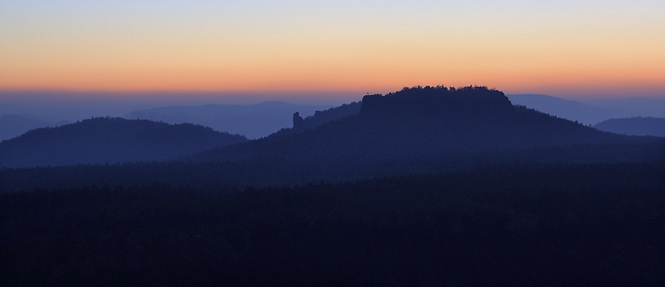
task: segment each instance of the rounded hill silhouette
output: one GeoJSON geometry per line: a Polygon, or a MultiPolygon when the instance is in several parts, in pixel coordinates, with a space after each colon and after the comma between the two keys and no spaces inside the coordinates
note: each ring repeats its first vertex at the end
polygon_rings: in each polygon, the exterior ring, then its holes
{"type": "Polygon", "coordinates": [[[95,118],[59,127],[35,129],[13,139],[0,142],[0,166],[11,167],[55,166],[81,164],[97,164],[164,160],[177,156],[192,154],[214,148],[242,142],[248,140],[243,136],[217,132],[206,127],[189,124],[183,124],[173,125],[145,120],[128,120],[120,118],[95,118]]]}

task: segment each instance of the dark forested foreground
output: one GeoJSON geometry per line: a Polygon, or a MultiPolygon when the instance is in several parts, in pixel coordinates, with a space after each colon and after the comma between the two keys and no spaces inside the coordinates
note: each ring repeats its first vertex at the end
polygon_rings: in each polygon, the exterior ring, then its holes
{"type": "Polygon", "coordinates": [[[448,174],[385,178],[336,184],[310,184],[291,188],[194,190],[163,185],[92,187],[76,189],[0,194],[2,273],[0,279],[5,286],[74,285],[97,286],[141,285],[314,286],[590,286],[663,286],[665,280],[665,162],[620,164],[513,164],[448,174]]]}

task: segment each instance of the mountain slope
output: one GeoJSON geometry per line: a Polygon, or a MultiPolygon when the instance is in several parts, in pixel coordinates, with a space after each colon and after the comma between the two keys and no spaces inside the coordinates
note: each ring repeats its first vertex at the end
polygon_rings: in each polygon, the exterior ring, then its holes
{"type": "Polygon", "coordinates": [[[665,137],[665,118],[643,117],[637,117],[633,118],[611,119],[592,126],[597,129],[603,131],[626,135],[647,136],[652,136],[665,137]]]}
{"type": "Polygon", "coordinates": [[[42,128],[33,130],[16,138],[0,143],[0,166],[9,167],[53,166],[79,164],[98,164],[124,162],[164,160],[176,156],[191,154],[213,148],[242,142],[247,140],[242,136],[216,132],[209,128],[188,124],[174,125],[152,122],[145,120],[128,120],[117,118],[95,118],[55,128],[42,128]]]}
{"type": "Polygon", "coordinates": [[[294,113],[293,118],[293,128],[284,128],[272,135],[284,135],[304,132],[306,130],[311,130],[321,125],[342,119],[342,118],[358,114],[361,108],[361,102],[354,102],[349,104],[344,104],[340,106],[321,111],[316,111],[313,115],[302,118],[299,112],[294,113]]]}
{"type": "Polygon", "coordinates": [[[603,108],[598,107],[574,101],[566,100],[550,96],[535,94],[509,94],[511,95],[506,95],[514,105],[522,105],[550,115],[555,116],[573,121],[577,121],[586,124],[595,124],[613,117],[612,113],[603,108]]]}

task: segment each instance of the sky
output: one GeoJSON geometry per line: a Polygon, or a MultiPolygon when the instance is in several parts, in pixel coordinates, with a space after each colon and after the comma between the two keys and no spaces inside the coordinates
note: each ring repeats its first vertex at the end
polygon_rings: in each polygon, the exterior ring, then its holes
{"type": "Polygon", "coordinates": [[[51,97],[62,97],[69,92],[74,98],[84,94],[99,97],[139,97],[150,100],[189,92],[220,97],[264,94],[327,97],[359,97],[367,93],[384,93],[415,85],[441,85],[452,86],[483,85],[510,93],[539,93],[571,99],[635,96],[644,97],[665,97],[665,0],[488,1],[482,0],[453,1],[395,0],[284,1],[264,0],[223,1],[123,0],[0,0],[0,91],[56,91],[51,97]]]}

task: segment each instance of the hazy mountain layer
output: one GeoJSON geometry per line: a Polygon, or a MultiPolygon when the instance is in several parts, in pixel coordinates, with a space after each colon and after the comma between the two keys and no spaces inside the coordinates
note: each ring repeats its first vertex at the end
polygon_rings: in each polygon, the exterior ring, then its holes
{"type": "Polygon", "coordinates": [[[594,125],[594,128],[603,131],[626,135],[647,136],[652,136],[665,137],[665,118],[641,117],[637,117],[633,118],[611,119],[610,120],[604,121],[598,124],[594,125]]]}
{"type": "Polygon", "coordinates": [[[305,116],[313,114],[315,111],[330,108],[330,106],[322,105],[297,105],[281,102],[265,102],[260,104],[248,105],[214,105],[192,106],[173,106],[135,111],[124,115],[128,119],[144,119],[174,124],[189,123],[211,127],[215,130],[244,135],[249,138],[258,138],[267,136],[272,133],[291,126],[293,113],[298,112],[305,116]]]}
{"type": "MultiPolygon", "coordinates": [[[[3,102],[0,109],[0,114],[21,113],[20,117],[41,121],[40,125],[16,123],[15,119],[2,118],[8,116],[12,118],[17,115],[0,116],[0,140],[7,139],[17,136],[31,129],[48,126],[59,126],[94,116],[98,117],[123,115],[128,119],[146,119],[174,124],[190,123],[208,126],[218,131],[242,134],[252,138],[259,138],[292,126],[292,116],[295,111],[305,120],[305,129],[310,129],[327,121],[339,119],[340,112],[358,112],[360,103],[333,108],[334,113],[325,113],[310,119],[316,110],[320,113],[331,106],[321,105],[297,105],[280,102],[268,102],[251,105],[219,105],[173,106],[136,110],[137,106],[145,106],[149,104],[124,105],[117,103],[77,103],[73,101],[63,107],[62,103],[54,104],[40,102],[35,106],[25,104],[21,106],[3,102]],[[129,110],[134,112],[125,113],[129,110]]],[[[665,117],[665,100],[656,98],[638,98],[607,100],[597,100],[583,103],[537,94],[506,95],[513,104],[522,105],[555,116],[589,125],[613,118],[638,117],[665,117]]],[[[298,129],[279,132],[282,134],[298,132],[298,129]]]]}
{"type": "Polygon", "coordinates": [[[514,105],[521,105],[558,117],[580,122],[586,125],[592,125],[614,118],[641,117],[665,117],[665,99],[661,98],[629,98],[615,99],[593,100],[582,102],[567,100],[545,95],[533,94],[509,94],[507,96],[514,105]]]}
{"type": "Polygon", "coordinates": [[[0,116],[0,141],[7,140],[18,136],[30,130],[43,127],[48,126],[48,123],[28,117],[21,115],[11,114],[13,115],[6,115],[0,116]]]}
{"type": "Polygon", "coordinates": [[[19,137],[0,143],[0,166],[11,167],[51,166],[81,164],[98,164],[124,162],[166,160],[175,156],[185,155],[203,151],[209,149],[246,141],[246,137],[217,132],[205,127],[188,124],[172,125],[141,120],[128,120],[117,118],[94,118],[73,124],[52,128],[42,128],[33,130],[19,137]]]}
{"type": "Polygon", "coordinates": [[[602,99],[585,102],[586,104],[606,110],[612,114],[612,118],[648,117],[665,118],[665,96],[661,96],[660,98],[655,97],[651,98],[628,98],[606,99],[602,99]]]}
{"type": "Polygon", "coordinates": [[[593,106],[574,101],[566,100],[550,96],[535,94],[514,94],[512,95],[506,95],[513,104],[526,106],[526,107],[537,110],[544,113],[573,121],[577,121],[586,125],[595,124],[613,117],[612,113],[603,108],[593,106]]]}
{"type": "Polygon", "coordinates": [[[359,112],[294,134],[277,134],[270,137],[206,151],[193,156],[177,157],[181,162],[174,162],[72,167],[52,169],[7,170],[0,173],[0,190],[12,191],[54,187],[63,188],[91,185],[146,184],[159,181],[177,186],[190,186],[205,189],[228,186],[275,186],[299,184],[310,182],[364,179],[394,175],[425,174],[463,170],[474,167],[516,162],[559,162],[570,163],[645,162],[665,159],[665,141],[659,138],[626,136],[603,132],[580,124],[512,104],[501,92],[480,87],[455,88],[435,87],[416,87],[383,96],[377,95],[363,97],[359,112]]]}

